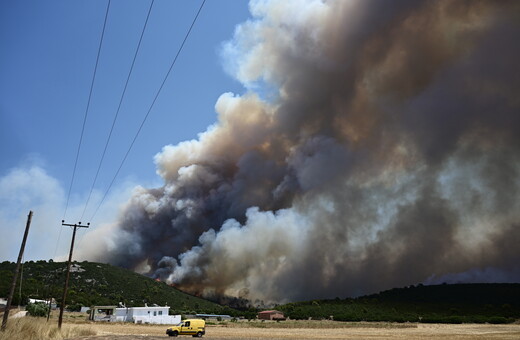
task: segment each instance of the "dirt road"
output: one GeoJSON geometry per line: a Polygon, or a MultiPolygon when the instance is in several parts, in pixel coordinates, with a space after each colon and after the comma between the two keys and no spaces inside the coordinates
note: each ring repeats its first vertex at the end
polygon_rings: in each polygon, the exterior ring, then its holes
{"type": "MultiPolygon", "coordinates": [[[[388,327],[360,325],[360,327],[351,326],[346,328],[322,328],[318,329],[300,328],[280,328],[230,327],[208,326],[207,333],[203,338],[216,340],[225,339],[236,339],[240,340],[259,339],[389,339],[493,339],[520,340],[520,324],[506,325],[471,324],[467,325],[424,324],[410,325],[404,328],[399,325],[388,324],[388,327]]],[[[168,339],[165,333],[166,326],[135,325],[131,324],[117,325],[101,324],[94,327],[99,336],[81,337],[75,338],[70,340],[149,340],[168,339]]],[[[87,327],[93,327],[92,325],[83,325],[87,327]]],[[[189,337],[181,336],[180,339],[189,337]]]]}

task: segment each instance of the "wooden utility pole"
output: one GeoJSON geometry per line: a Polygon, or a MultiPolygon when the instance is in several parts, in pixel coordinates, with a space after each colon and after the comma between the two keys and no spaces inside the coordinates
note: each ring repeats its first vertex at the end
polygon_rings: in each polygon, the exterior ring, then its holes
{"type": "MultiPolygon", "coordinates": [[[[48,301],[48,305],[47,318],[47,322],[48,322],[50,318],[51,308],[52,310],[53,288],[54,282],[52,283],[49,282],[48,289],[48,295],[47,293],[48,301]]],[[[55,273],[54,275],[56,275],[55,273]]]]}
{"type": "Polygon", "coordinates": [[[81,221],[77,224],[65,224],[63,219],[62,222],[62,226],[68,226],[73,227],[73,233],[70,250],[67,268],[65,284],[62,299],[60,306],[60,310],[58,322],[58,326],[61,330],[64,309],[67,293],[70,271],[72,257],[75,238],[77,228],[88,228],[91,223],[87,223],[87,225],[81,225],[81,221]]]}
{"type": "Polygon", "coordinates": [[[52,306],[52,294],[51,297],[50,296],[48,305],[47,318],[47,322],[48,322],[50,318],[50,314],[52,306]]]}
{"type": "Polygon", "coordinates": [[[1,330],[4,331],[6,327],[13,296],[20,268],[21,260],[23,256],[25,246],[32,218],[33,213],[34,212],[30,211],[28,216],[24,235],[19,254],[15,271],[6,306],[1,327],[1,330]]]}

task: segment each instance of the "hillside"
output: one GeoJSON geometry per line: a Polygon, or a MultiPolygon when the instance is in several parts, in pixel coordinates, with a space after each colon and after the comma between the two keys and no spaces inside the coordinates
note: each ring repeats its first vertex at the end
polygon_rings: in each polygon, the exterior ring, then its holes
{"type": "Polygon", "coordinates": [[[292,319],[322,318],[328,318],[332,316],[334,320],[351,321],[437,322],[448,323],[461,323],[465,322],[480,323],[508,323],[520,318],[520,284],[455,284],[453,285],[444,285],[426,286],[420,285],[394,289],[375,294],[352,299],[317,300],[305,302],[291,303],[276,307],[292,319]]]}
{"type": "MultiPolygon", "coordinates": [[[[483,323],[508,323],[520,318],[520,284],[454,284],[456,285],[415,286],[397,288],[374,294],[356,298],[321,300],[291,303],[275,307],[292,319],[327,319],[331,317],[338,321],[375,321],[460,323],[464,322],[483,323]]],[[[210,313],[254,316],[257,311],[253,308],[241,312],[185,293],[173,287],[128,270],[106,264],[87,262],[73,262],[67,305],[73,308],[95,305],[115,305],[120,301],[129,306],[142,306],[146,303],[170,306],[173,313],[185,314],[198,313],[210,313]]],[[[23,265],[22,303],[31,298],[45,299],[51,294],[57,301],[61,299],[66,266],[64,262],[29,261],[23,265]]],[[[5,261],[0,264],[0,297],[7,296],[16,264],[5,261]]],[[[13,303],[18,305],[19,293],[19,281],[13,303]]]]}
{"type": "MultiPolygon", "coordinates": [[[[170,306],[173,313],[203,313],[236,314],[235,310],[182,292],[175,288],[163,283],[128,270],[106,264],[88,262],[74,262],[72,267],[67,300],[67,305],[76,309],[80,305],[86,306],[97,305],[115,305],[119,302],[123,302],[127,306],[142,306],[146,303],[170,306]]],[[[65,262],[28,261],[23,265],[22,296],[22,302],[27,301],[28,297],[40,299],[45,299],[50,294],[59,302],[62,295],[66,266],[65,262]]],[[[0,263],[0,297],[7,297],[16,263],[6,262],[0,263]]],[[[19,279],[13,304],[18,304],[19,294],[19,279]]]]}

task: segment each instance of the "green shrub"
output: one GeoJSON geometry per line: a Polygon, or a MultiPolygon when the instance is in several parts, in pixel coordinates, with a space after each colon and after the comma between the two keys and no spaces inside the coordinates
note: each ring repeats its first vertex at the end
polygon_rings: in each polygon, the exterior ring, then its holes
{"type": "Polygon", "coordinates": [[[72,305],[68,305],[67,308],[68,311],[77,312],[79,312],[81,309],[82,305],[80,304],[70,304],[72,305]]]}
{"type": "Polygon", "coordinates": [[[442,317],[435,314],[431,314],[433,315],[428,315],[424,316],[421,320],[422,323],[441,323],[445,322],[443,318],[442,317]]]}
{"type": "Polygon", "coordinates": [[[511,322],[511,320],[507,318],[499,316],[493,316],[488,319],[488,322],[492,324],[506,324],[511,322]]]}
{"type": "Polygon", "coordinates": [[[480,324],[487,323],[485,322],[489,319],[485,316],[481,315],[474,315],[468,318],[469,323],[470,322],[480,324]]]}
{"type": "Polygon", "coordinates": [[[453,315],[445,317],[443,322],[445,323],[454,324],[462,324],[463,322],[463,318],[460,316],[456,315],[453,315]]]}
{"type": "Polygon", "coordinates": [[[31,303],[27,304],[26,309],[29,315],[39,317],[43,317],[47,315],[49,308],[49,307],[46,303],[40,302],[33,303],[31,303]]]}

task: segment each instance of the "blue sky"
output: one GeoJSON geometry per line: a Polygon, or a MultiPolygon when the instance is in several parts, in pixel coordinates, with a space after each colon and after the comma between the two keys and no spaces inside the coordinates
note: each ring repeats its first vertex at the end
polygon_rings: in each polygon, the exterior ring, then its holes
{"type": "MultiPolygon", "coordinates": [[[[85,1],[0,1],[0,178],[0,231],[14,244],[11,250],[0,253],[0,257],[12,260],[16,257],[28,209],[36,210],[31,233],[54,236],[58,228],[71,177],[94,68],[107,2],[103,0],[85,1]]],[[[126,192],[135,184],[148,186],[162,184],[155,172],[153,157],[163,146],[194,138],[216,120],[214,105],[219,96],[226,92],[245,93],[243,85],[225,72],[226,62],[222,52],[224,42],[231,39],[236,25],[250,18],[246,0],[207,0],[194,28],[115,184],[112,200],[124,202],[126,192]]],[[[134,54],[150,3],[146,1],[112,0],[108,19],[70,203],[72,207],[65,218],[70,222],[77,222],[77,213],[83,206],[91,186],[134,54]]],[[[95,189],[98,196],[106,190],[164,77],[201,2],[189,0],[175,1],[155,0],[149,21],[112,137],[95,189]]],[[[33,245],[33,253],[26,256],[50,258],[55,251],[40,251],[33,245]]],[[[95,223],[102,223],[104,217],[114,215],[111,211],[99,214],[95,223]]],[[[89,206],[86,216],[91,216],[95,204],[89,206]]],[[[49,243],[57,242],[50,236],[49,243]]]]}

